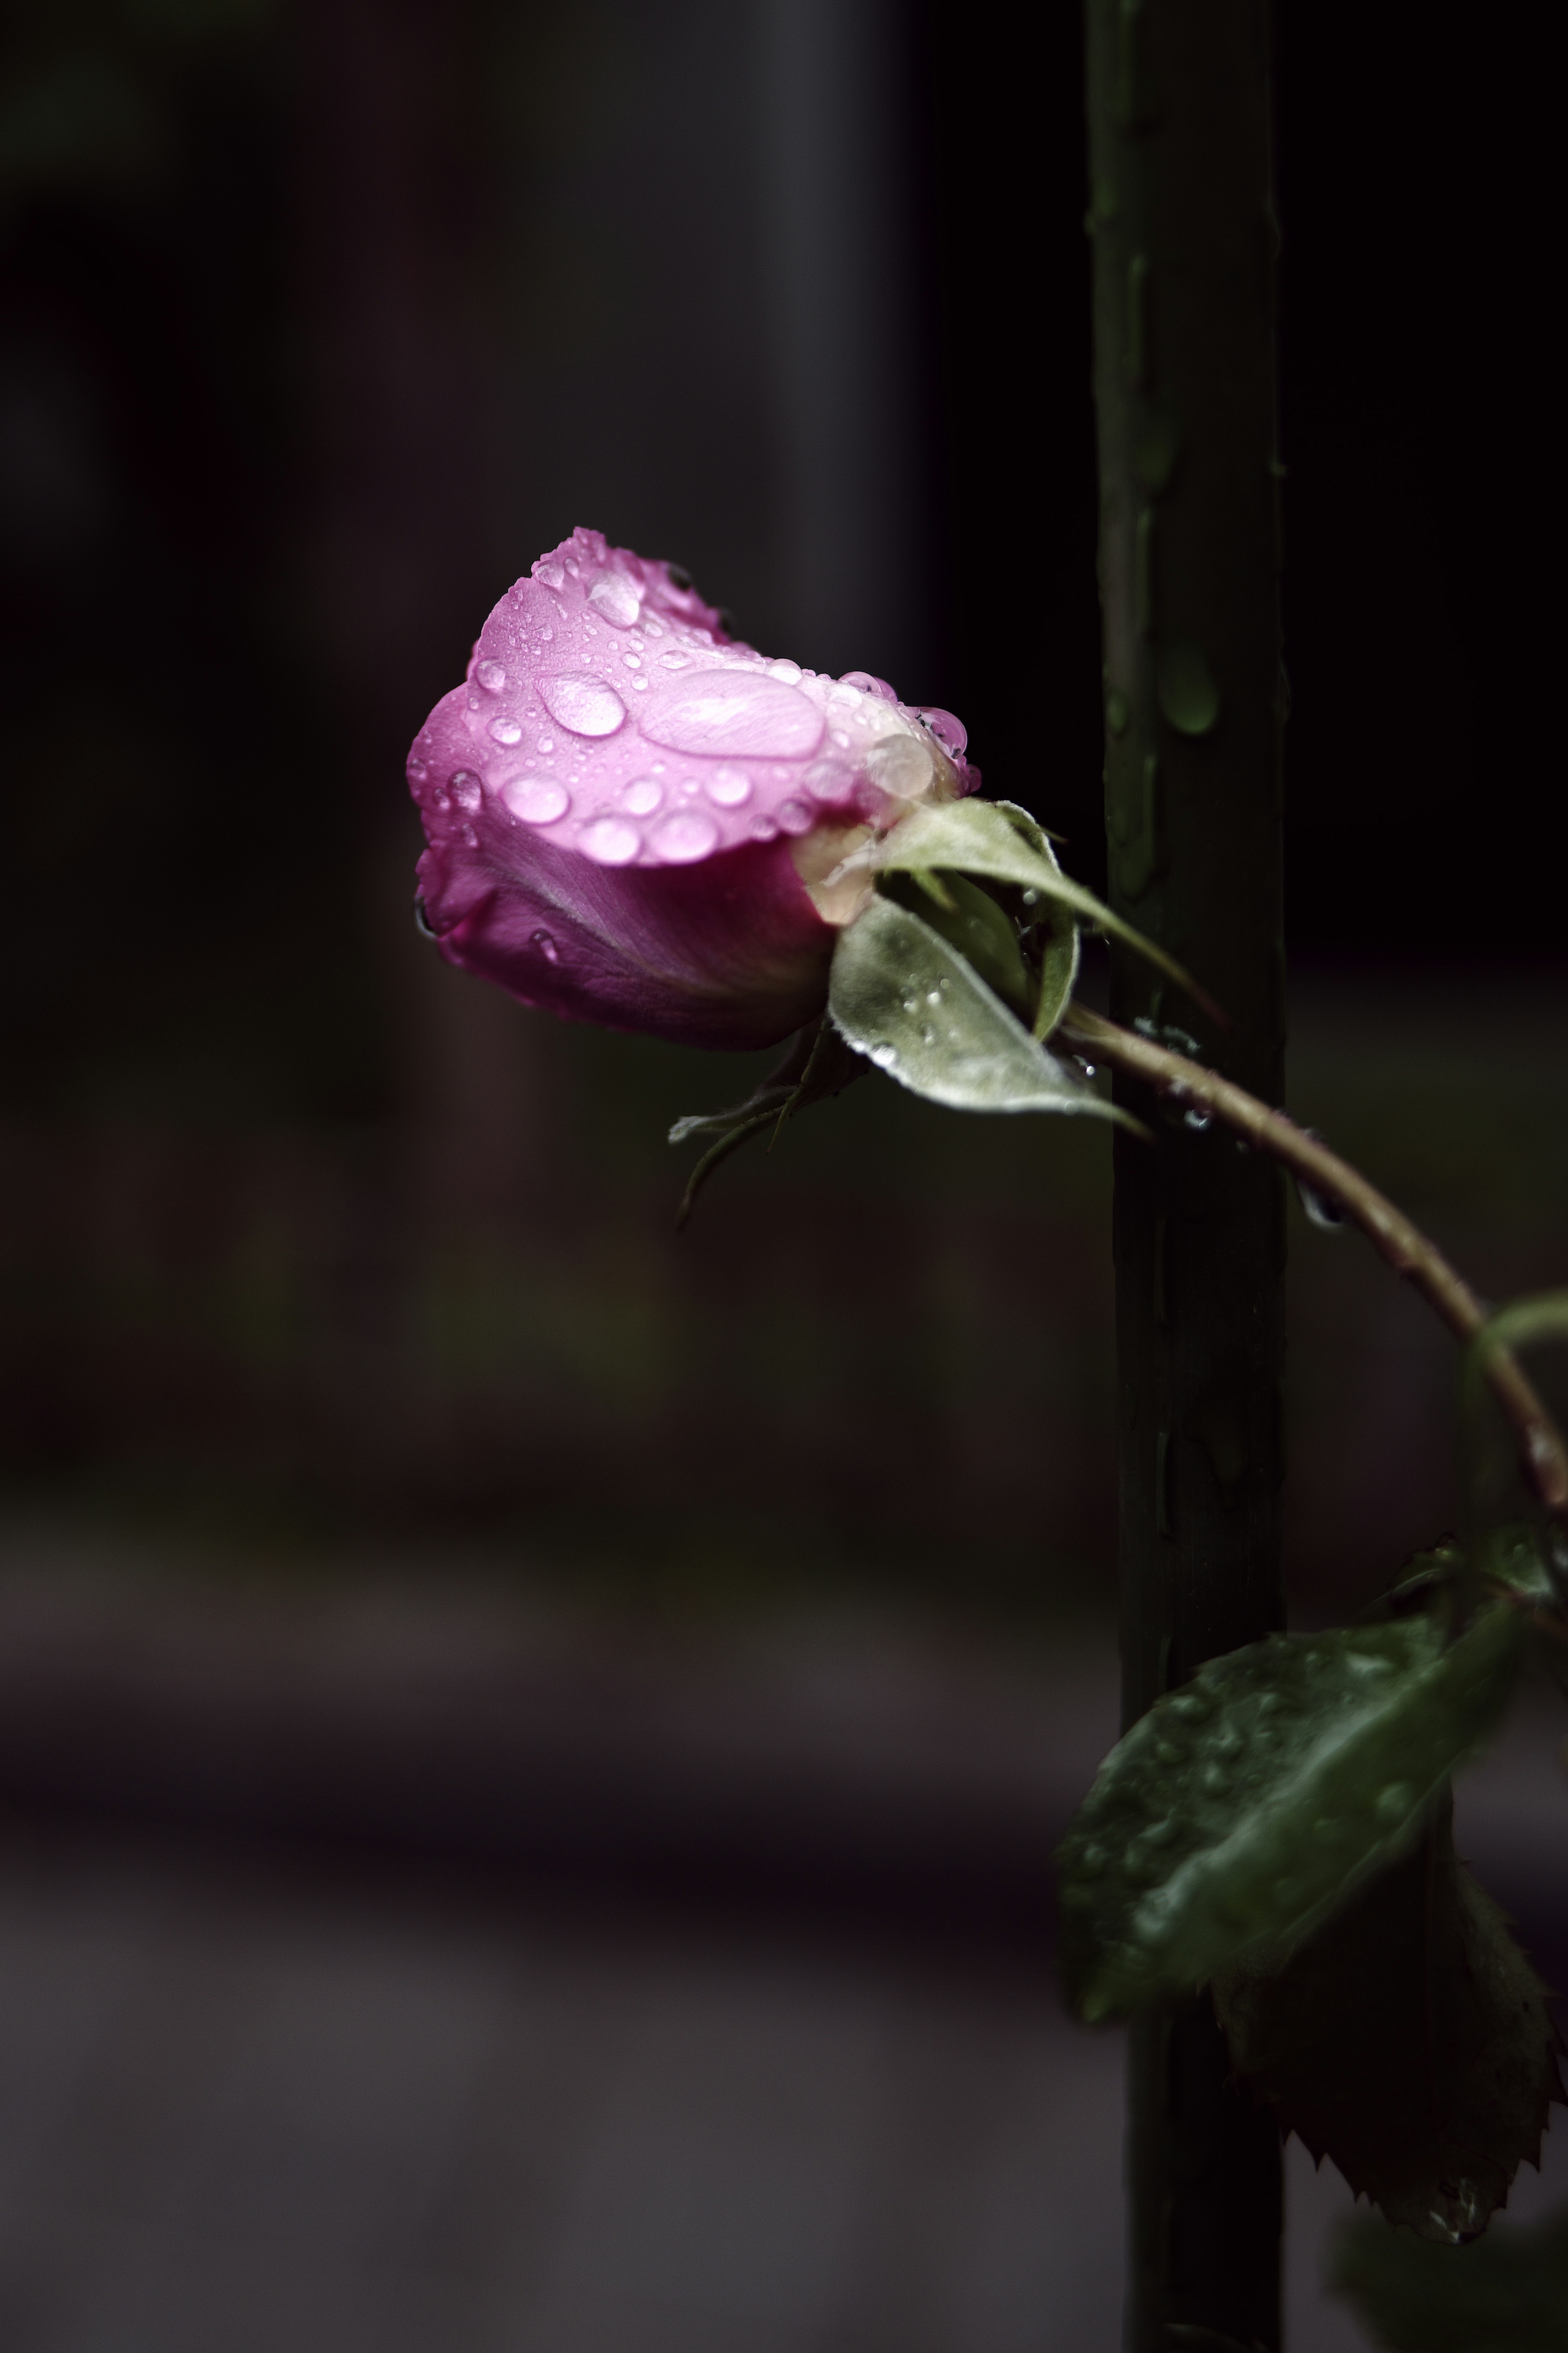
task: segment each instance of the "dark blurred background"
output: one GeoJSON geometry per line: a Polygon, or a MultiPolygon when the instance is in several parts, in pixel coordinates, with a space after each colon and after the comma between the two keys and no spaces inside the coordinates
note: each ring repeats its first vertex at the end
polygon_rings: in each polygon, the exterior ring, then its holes
{"type": "MultiPolygon", "coordinates": [[[[1113,1402],[1105,1139],[1028,1123],[967,1124],[870,1085],[725,1176],[678,1243],[669,1119],[743,1092],[752,1064],[556,1026],[447,971],[415,936],[405,748],[506,586],[578,522],[684,564],[755,644],[961,712],[989,787],[1037,808],[1086,881],[1103,883],[1081,57],[1077,16],[889,1],[12,0],[0,72],[0,558],[10,865],[0,1172],[3,1796],[12,1809],[0,2018],[0,2334],[15,2346],[887,2347],[1110,2346],[1116,2302],[1114,2045],[1069,2036],[1049,2007],[1042,1851],[1112,1732],[1113,1402]],[[560,2058],[530,2158],[496,2154],[438,2055],[463,2014],[461,2081],[509,2081],[523,2018],[543,2053],[676,2035],[613,2162],[583,2120],[605,2089],[560,2058]],[[400,2052],[428,2050],[451,2158],[437,2191],[371,2166],[400,2052]],[[789,2147],[804,2170],[759,2201],[719,2286],[705,2203],[789,2147]],[[824,2091],[847,2067],[867,2084],[858,2165],[808,2227],[812,2151],[849,2130],[824,2091]],[[667,2215],[665,2271],[626,2234],[674,2133],[703,2155],[667,2215]],[[777,2293],[814,2229],[836,2255],[794,2320],[777,2293]],[[911,2289],[931,2211],[955,2232],[947,2288],[911,2289]],[[704,2063],[720,2069],[740,2149],[688,2113],[704,2063]],[[385,2285],[427,2225],[432,2304],[385,2285]],[[207,2179],[220,2146],[239,2170],[212,2213],[167,2181],[207,2179]],[[282,2180],[340,2232],[326,2253],[279,2199],[282,2180]],[[954,2100],[981,2154],[942,2181],[954,2100]],[[607,2256],[566,2287],[573,2228],[607,2256]],[[326,2126],[310,2034],[340,2070],[326,2126]],[[574,2225],[550,2202],[586,2166],[574,2225]]],[[[1497,1297],[1568,1272],[1568,1001],[1541,243],[1543,111],[1511,48],[1283,4],[1279,17],[1293,1108],[1369,1167],[1497,1297]]],[[[1357,1608],[1453,1515],[1451,1351],[1368,1252],[1293,1221],[1290,1575],[1303,1613],[1357,1608]]],[[[1542,1954],[1568,1948],[1548,1874],[1499,1798],[1489,1834],[1542,1954]]],[[[1292,2273],[1300,2345],[1358,2341],[1319,2310],[1306,2253],[1292,2273]]],[[[409,2147],[437,2130],[404,2084],[409,2147]]]]}

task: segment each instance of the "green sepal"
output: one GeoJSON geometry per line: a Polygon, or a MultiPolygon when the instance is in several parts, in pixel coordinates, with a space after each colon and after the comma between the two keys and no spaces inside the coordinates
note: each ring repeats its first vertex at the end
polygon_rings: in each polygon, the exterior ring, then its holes
{"type": "MultiPolygon", "coordinates": [[[[1031,1033],[1042,1042],[1055,1031],[1069,1005],[1081,964],[1080,925],[1068,908],[1058,900],[1047,898],[1041,903],[1039,918],[1047,930],[1041,953],[1038,993],[1031,1033]]],[[[1006,800],[994,803],[1029,847],[1059,874],[1061,871],[1050,837],[1028,811],[1006,800]]],[[[1039,894],[1037,886],[1026,886],[1023,894],[1026,913],[1032,913],[1039,894]]]]}
{"type": "Polygon", "coordinates": [[[969,798],[917,807],[895,824],[877,847],[875,863],[883,871],[950,870],[1017,885],[1053,902],[1082,922],[1120,937],[1179,984],[1215,1018],[1224,1020],[1214,1002],[1183,967],[1084,888],[1063,874],[1053,856],[1036,846],[1018,824],[1034,827],[1034,821],[1010,805],[969,798]]]}
{"type": "Polygon", "coordinates": [[[1124,1117],[1035,1039],[954,946],[921,917],[879,893],[840,935],[831,966],[828,1005],[831,1018],[847,1044],[910,1091],[950,1107],[984,1112],[1050,1112],[1112,1118],[1124,1117]]]}
{"type": "Polygon", "coordinates": [[[952,871],[940,878],[941,900],[932,890],[938,879],[929,873],[905,874],[889,873],[879,885],[881,894],[917,916],[958,951],[992,991],[1025,1020],[1032,1018],[1037,996],[1026,967],[1016,924],[994,898],[963,875],[952,871]]]}
{"type": "Polygon", "coordinates": [[[1514,1679],[1523,1634],[1521,1612],[1503,1602],[1488,1606],[1450,1646],[1436,1616],[1306,1636],[1275,1635],[1206,1663],[1190,1684],[1160,1699],[1110,1753],[1060,1849],[1063,1967],[1069,2000],[1087,2021],[1125,2013],[1160,1995],[1186,1993],[1243,1960],[1275,1968],[1358,1886],[1411,1843],[1433,1793],[1494,1726],[1514,1679]]]}
{"type": "Polygon", "coordinates": [[[1377,2343],[1395,2353],[1562,2353],[1568,2341],[1568,2211],[1558,2211],[1528,2229],[1511,2227],[1468,2247],[1429,2244],[1372,2216],[1359,2217],[1341,2229],[1329,2270],[1327,2285],[1352,2302],[1377,2343]]]}
{"type": "Polygon", "coordinates": [[[715,1139],[692,1169],[676,1217],[677,1231],[687,1223],[699,1193],[717,1166],[753,1135],[771,1129],[775,1133],[798,1110],[835,1096],[868,1072],[868,1065],[848,1047],[825,1014],[795,1036],[776,1069],[740,1104],[706,1113],[683,1116],[673,1124],[667,1140],[676,1145],[700,1135],[715,1139]]]}
{"type": "Polygon", "coordinates": [[[1373,1878],[1275,1975],[1241,1968],[1215,1978],[1215,2002],[1237,2072],[1319,2161],[1330,2157],[1353,2191],[1379,2204],[1387,2219],[1429,2240],[1453,2244],[1477,2236],[1504,2200],[1521,2160],[1537,2163],[1552,2102],[1563,2098],[1554,2033],[1542,1988],[1496,1906],[1455,1858],[1447,1791],[1436,1799],[1415,1848],[1373,1878]]]}

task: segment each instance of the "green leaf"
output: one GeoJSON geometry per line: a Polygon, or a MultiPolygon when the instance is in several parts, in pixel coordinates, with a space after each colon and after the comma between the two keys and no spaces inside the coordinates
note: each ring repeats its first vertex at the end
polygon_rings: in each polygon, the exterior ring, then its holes
{"type": "Polygon", "coordinates": [[[968,798],[944,804],[917,807],[890,829],[877,849],[877,863],[886,871],[952,870],[1012,883],[1037,892],[1093,926],[1123,939],[1174,980],[1214,1016],[1219,1009],[1179,964],[1127,923],[1083,887],[1063,874],[1052,855],[1045,854],[1020,829],[1011,806],[968,798]]]}
{"type": "Polygon", "coordinates": [[[1369,2216],[1347,2224],[1339,2236],[1327,2283],[1332,2291],[1350,2299],[1378,2342],[1394,2353],[1562,2353],[1568,2341],[1568,2212],[1559,2212],[1527,2229],[1507,2230],[1469,2247],[1438,2246],[1425,2242],[1369,2216]]]}
{"type": "Polygon", "coordinates": [[[1493,1726],[1511,1686],[1524,1629],[1510,1605],[1492,1604],[1446,1650],[1442,1627],[1431,1617],[1293,1638],[1278,1634],[1208,1662],[1188,1686],[1161,1698],[1110,1754],[1060,1849],[1064,1973],[1072,2003],[1088,2021],[1126,2012],[1161,1994],[1189,1991],[1245,1957],[1275,1967],[1366,1878],[1409,1845],[1435,1791],[1493,1726]]]}
{"type": "Polygon", "coordinates": [[[1273,1977],[1239,1969],[1215,1979],[1215,2002],[1237,2068],[1319,2160],[1330,2156],[1352,2189],[1424,2238],[1452,2243],[1476,2236],[1505,2197],[1521,2159],[1536,2162],[1552,2101],[1562,2097],[1554,2033],[1542,1987],[1497,1908],[1454,1857],[1450,1803],[1445,1792],[1415,1850],[1372,1880],[1273,1977]]]}
{"type": "Polygon", "coordinates": [[[879,894],[839,937],[830,973],[829,1015],[849,1046],[910,1091],[954,1108],[991,1112],[1049,1112],[1124,1117],[1035,1040],[954,947],[921,917],[879,894]]]}

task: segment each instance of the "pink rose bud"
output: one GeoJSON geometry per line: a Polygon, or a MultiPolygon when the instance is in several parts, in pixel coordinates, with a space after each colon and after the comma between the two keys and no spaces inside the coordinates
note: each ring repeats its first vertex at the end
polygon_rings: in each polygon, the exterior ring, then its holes
{"type": "Polygon", "coordinates": [[[835,940],[869,895],[868,865],[845,862],[915,806],[952,799],[977,787],[962,726],[949,712],[907,709],[885,682],[858,671],[837,681],[762,655],[727,635],[720,618],[667,565],[609,547],[601,533],[580,529],[497,603],[474,649],[466,682],[442,698],[413,745],[406,770],[430,845],[418,865],[423,915],[447,961],[495,981],[530,1007],[689,1043],[737,1049],[771,1044],[822,1012],[835,940]]]}

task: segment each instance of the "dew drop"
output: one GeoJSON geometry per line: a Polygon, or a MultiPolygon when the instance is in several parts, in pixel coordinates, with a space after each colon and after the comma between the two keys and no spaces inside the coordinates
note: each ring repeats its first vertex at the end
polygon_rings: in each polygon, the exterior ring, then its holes
{"type": "Polygon", "coordinates": [[[542,678],[538,682],[539,696],[552,717],[563,727],[581,737],[600,738],[615,733],[626,718],[626,706],[616,692],[596,675],[585,672],[565,672],[542,678]]]}
{"type": "Polygon", "coordinates": [[[561,564],[552,559],[537,562],[532,568],[532,576],[550,588],[560,589],[564,584],[565,574],[561,564]]]}
{"type": "Polygon", "coordinates": [[[750,798],[752,787],[750,778],[742,770],[724,765],[704,778],[703,787],[709,799],[721,807],[734,807],[742,805],[750,798]]]}
{"type": "Polygon", "coordinates": [[[916,734],[900,733],[887,736],[870,747],[866,758],[866,765],[876,786],[891,797],[916,800],[929,789],[934,775],[934,759],[930,744],[916,734]]]}
{"type": "Polygon", "coordinates": [[[1374,1810],[1379,1820],[1391,1824],[1400,1821],[1410,1810],[1415,1795],[1409,1783],[1396,1781],[1386,1785],[1380,1792],[1375,1801],[1374,1810]]]}
{"type": "Polygon", "coordinates": [[[642,656],[635,651],[626,651],[622,658],[624,666],[635,671],[640,669],[642,664],[642,656]]]}
{"type": "Polygon", "coordinates": [[[1220,693],[1202,648],[1190,639],[1171,642],[1161,654],[1157,674],[1157,697],[1161,712],[1173,728],[1184,735],[1198,737],[1210,732],[1219,718],[1220,693]]]}
{"type": "Polygon", "coordinates": [[[1079,1854],[1078,1869],[1079,1877],[1098,1877],[1104,1870],[1107,1860],[1106,1851],[1101,1845],[1091,1842],[1084,1847],[1079,1854]]]}
{"type": "Polygon", "coordinates": [[[792,799],[783,803],[775,812],[776,823],[779,830],[789,836],[800,836],[809,831],[816,821],[814,814],[804,803],[792,799]]]}
{"type": "Polygon", "coordinates": [[[465,846],[471,849],[477,847],[477,835],[472,824],[464,823],[459,829],[459,838],[465,846]]]}
{"type": "Polygon", "coordinates": [[[495,741],[504,745],[512,745],[521,741],[523,731],[520,723],[512,717],[499,717],[491,723],[489,732],[495,741]]]}
{"type": "Polygon", "coordinates": [[[617,628],[630,628],[637,619],[641,610],[641,599],[632,584],[619,575],[605,573],[595,581],[588,592],[588,602],[603,618],[617,628]]]}
{"type": "Polygon", "coordinates": [[[602,817],[590,825],[584,837],[584,849],[595,862],[613,867],[627,865],[637,858],[641,847],[641,837],[636,827],[616,818],[602,817]]]}
{"type": "Polygon", "coordinates": [[[537,741],[536,749],[541,754],[548,755],[553,753],[555,747],[553,739],[547,735],[542,735],[537,741]]]}
{"type": "Polygon", "coordinates": [[[653,778],[640,778],[627,784],[621,796],[622,806],[631,816],[648,817],[660,807],[664,798],[663,787],[653,778]]]}
{"type": "Polygon", "coordinates": [[[638,717],[643,735],[668,749],[695,755],[805,759],[816,750],[823,733],[823,718],[817,707],[795,687],[766,675],[728,666],[700,670],[692,679],[670,682],[638,717]]]}
{"type": "Polygon", "coordinates": [[[500,692],[506,683],[506,672],[502,663],[488,658],[477,663],[474,674],[477,683],[487,691],[493,693],[500,692]]]}
{"type": "Polygon", "coordinates": [[[791,685],[798,683],[802,675],[800,666],[788,659],[773,661],[768,666],[768,675],[773,679],[791,685]]]}
{"type": "Polygon", "coordinates": [[[553,822],[568,812],[571,797],[563,786],[552,779],[531,776],[522,776],[510,780],[501,786],[500,797],[512,815],[528,824],[546,824],[553,822]]]}
{"type": "Polygon", "coordinates": [[[765,811],[759,811],[750,821],[748,831],[752,839],[764,842],[776,839],[779,828],[773,816],[765,811]]]}
{"type": "Polygon", "coordinates": [[[546,961],[553,965],[560,962],[560,952],[557,943],[548,931],[540,928],[531,934],[531,944],[537,949],[546,961]]]}
{"type": "Polygon", "coordinates": [[[679,670],[689,666],[688,656],[676,651],[670,651],[659,657],[660,666],[672,670],[679,670]]]}
{"type": "Polygon", "coordinates": [[[961,756],[966,750],[968,738],[964,725],[953,713],[939,707],[919,709],[916,714],[951,754],[961,756]]]}
{"type": "Polygon", "coordinates": [[[660,857],[671,863],[690,863],[708,856],[719,842],[719,828],[714,820],[699,811],[684,810],[672,815],[657,827],[650,844],[660,857]]]}
{"type": "Polygon", "coordinates": [[[459,808],[471,814],[480,807],[482,801],[482,787],[480,778],[472,771],[459,770],[450,777],[451,797],[459,808]]]}
{"type": "Polygon", "coordinates": [[[852,769],[844,762],[830,757],[814,762],[805,770],[801,781],[805,790],[816,800],[826,803],[837,803],[847,799],[853,793],[855,779],[852,769]]]}

